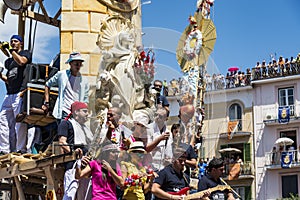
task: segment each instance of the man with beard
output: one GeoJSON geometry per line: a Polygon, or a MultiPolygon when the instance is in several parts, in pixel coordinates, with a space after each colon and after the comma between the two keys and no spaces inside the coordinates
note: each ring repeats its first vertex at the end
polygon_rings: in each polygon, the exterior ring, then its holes
{"type": "MultiPolygon", "coordinates": [[[[58,127],[58,132],[59,144],[61,145],[61,149],[62,153],[71,153],[71,147],[75,148],[75,152],[81,155],[84,155],[80,161],[83,164],[88,165],[89,159],[86,155],[88,150],[87,145],[90,144],[93,139],[93,134],[85,124],[88,119],[88,108],[85,103],[76,101],[71,106],[71,112],[67,118],[60,123],[58,127]]],[[[75,171],[74,170],[76,166],[75,161],[72,161],[65,164],[65,168],[66,170],[64,178],[64,195],[63,199],[74,200],[77,194],[77,199],[84,199],[87,187],[90,179],[80,179],[80,181],[76,180],[74,176],[75,171]]],[[[81,166],[81,163],[77,163],[77,165],[81,166]]]]}

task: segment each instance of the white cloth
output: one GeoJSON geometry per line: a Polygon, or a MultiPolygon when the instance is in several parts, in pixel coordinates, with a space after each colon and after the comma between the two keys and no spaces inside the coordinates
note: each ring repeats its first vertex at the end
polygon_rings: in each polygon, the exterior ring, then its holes
{"type": "Polygon", "coordinates": [[[91,178],[83,178],[79,180],[75,179],[75,177],[77,162],[75,162],[72,169],[70,169],[66,170],[64,177],[64,193],[63,200],[70,200],[81,199],[79,200],[91,199],[91,190],[87,191],[90,179],[91,178]],[[87,197],[89,198],[84,198],[87,197]],[[87,193],[88,191],[88,195],[87,193]],[[76,197],[77,195],[77,199],[76,197]]]}
{"type": "Polygon", "coordinates": [[[19,92],[18,94],[14,94],[6,95],[4,99],[0,113],[0,151],[5,152],[3,153],[8,153],[12,151],[17,151],[19,150],[26,151],[27,131],[27,125],[24,123],[16,123],[16,117],[19,113],[21,109],[22,103],[22,97],[20,97],[19,92]]]}
{"type": "Polygon", "coordinates": [[[169,130],[165,127],[163,132],[161,133],[158,126],[154,121],[153,123],[152,123],[148,125],[149,129],[147,131],[147,143],[151,143],[153,141],[162,134],[166,132],[170,132],[170,137],[167,142],[167,146],[165,146],[166,142],[165,140],[161,141],[150,153],[152,157],[153,161],[152,164],[154,168],[160,170],[164,168],[163,161],[164,163],[165,159],[171,159],[173,155],[172,150],[172,146],[173,140],[172,135],[170,130],[169,130]]]}
{"type": "Polygon", "coordinates": [[[68,120],[71,122],[71,123],[74,130],[74,144],[85,144],[83,145],[91,144],[91,142],[93,139],[93,135],[91,131],[90,131],[88,127],[83,124],[79,124],[75,119],[72,118],[68,120]]]}

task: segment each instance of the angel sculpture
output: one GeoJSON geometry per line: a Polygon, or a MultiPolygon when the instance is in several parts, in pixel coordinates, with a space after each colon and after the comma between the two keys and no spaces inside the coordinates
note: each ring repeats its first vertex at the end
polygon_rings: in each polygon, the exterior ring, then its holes
{"type": "MultiPolygon", "coordinates": [[[[98,39],[98,45],[102,51],[102,56],[100,62],[98,81],[104,72],[109,74],[113,89],[109,91],[106,95],[109,99],[111,103],[111,98],[115,95],[119,96],[126,109],[122,110],[123,114],[132,119],[132,114],[135,109],[140,109],[144,106],[144,85],[141,79],[135,69],[135,64],[137,60],[138,54],[135,44],[135,32],[133,27],[125,18],[113,16],[106,20],[105,24],[102,27],[101,34],[98,39]]],[[[102,89],[98,88],[100,92],[102,89]]]]}

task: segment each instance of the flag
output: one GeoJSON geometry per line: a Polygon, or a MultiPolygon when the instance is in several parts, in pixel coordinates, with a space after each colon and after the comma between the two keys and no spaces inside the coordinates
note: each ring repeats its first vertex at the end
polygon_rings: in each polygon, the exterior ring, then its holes
{"type": "Polygon", "coordinates": [[[292,163],[293,156],[293,152],[282,152],[281,155],[281,167],[284,168],[290,168],[292,163]]]}
{"type": "Polygon", "coordinates": [[[228,137],[229,141],[231,138],[232,140],[233,134],[236,130],[238,126],[239,122],[238,120],[236,121],[229,121],[228,124],[228,129],[227,134],[228,132],[228,137]]]}
{"type": "Polygon", "coordinates": [[[288,123],[290,119],[290,107],[288,106],[284,106],[286,107],[279,107],[278,112],[278,122],[281,123],[288,123]]]}
{"type": "Polygon", "coordinates": [[[235,163],[233,164],[229,164],[229,171],[228,180],[233,180],[238,179],[240,172],[241,168],[240,163],[235,163]]]}

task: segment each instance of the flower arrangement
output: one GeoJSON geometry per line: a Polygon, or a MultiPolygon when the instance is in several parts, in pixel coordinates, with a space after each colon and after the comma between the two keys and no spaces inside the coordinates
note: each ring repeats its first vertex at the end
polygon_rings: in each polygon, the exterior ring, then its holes
{"type": "Polygon", "coordinates": [[[144,84],[148,84],[152,82],[154,77],[155,68],[154,64],[155,58],[155,54],[151,48],[149,51],[148,49],[147,55],[145,51],[140,52],[138,59],[138,62],[136,62],[135,67],[135,69],[138,75],[140,75],[140,77],[144,84]],[[151,55],[152,53],[152,57],[151,55]]]}
{"type": "Polygon", "coordinates": [[[146,172],[146,176],[145,174],[141,175],[135,173],[125,178],[125,182],[124,183],[125,187],[129,188],[129,190],[132,190],[136,188],[136,189],[143,186],[146,182],[150,182],[149,181],[153,175],[154,174],[154,170],[149,166],[145,167],[144,168],[146,172]]]}

